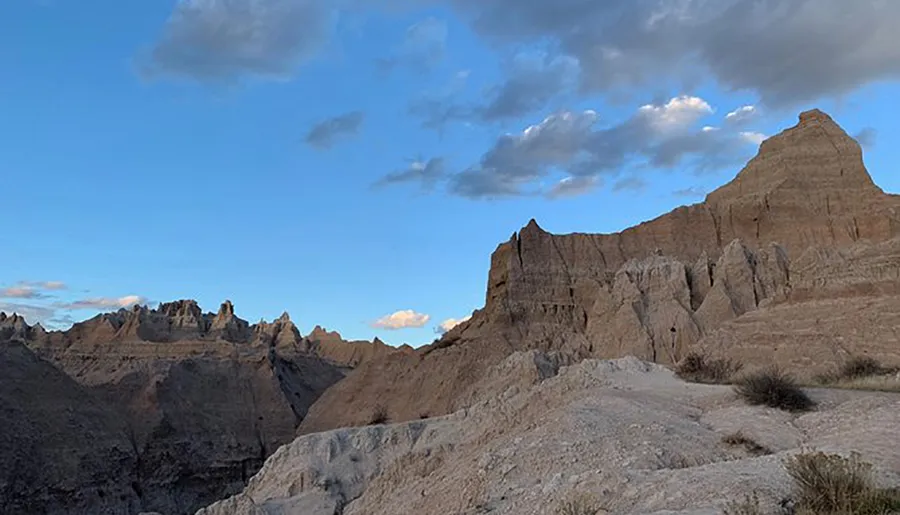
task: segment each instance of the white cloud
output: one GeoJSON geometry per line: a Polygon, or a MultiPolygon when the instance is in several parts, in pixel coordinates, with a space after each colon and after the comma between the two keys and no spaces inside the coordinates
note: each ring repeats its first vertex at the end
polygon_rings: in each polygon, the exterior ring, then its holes
{"type": "Polygon", "coordinates": [[[59,307],[68,310],[91,309],[114,309],[127,308],[132,306],[146,303],[147,298],[136,295],[129,295],[118,298],[94,298],[77,300],[73,302],[64,304],[59,307]]]}
{"type": "Polygon", "coordinates": [[[401,310],[381,318],[372,323],[372,327],[388,330],[397,330],[411,328],[420,328],[425,326],[430,319],[430,315],[418,313],[413,310],[401,310]]]}
{"type": "Polygon", "coordinates": [[[438,325],[435,329],[435,333],[442,334],[448,332],[457,326],[471,319],[471,315],[464,317],[459,319],[451,318],[445,320],[438,325]]]}
{"type": "Polygon", "coordinates": [[[728,113],[725,118],[726,123],[735,124],[743,124],[755,118],[758,114],[758,109],[753,105],[746,105],[728,113]]]}
{"type": "Polygon", "coordinates": [[[760,145],[763,141],[767,139],[767,136],[758,132],[747,131],[739,133],[742,138],[749,143],[757,145],[760,145]]]}
{"type": "Polygon", "coordinates": [[[694,123],[703,117],[714,112],[713,108],[702,98],[691,96],[683,95],[672,99],[662,106],[649,104],[640,107],[639,115],[647,118],[653,127],[663,131],[681,129],[694,123]]]}

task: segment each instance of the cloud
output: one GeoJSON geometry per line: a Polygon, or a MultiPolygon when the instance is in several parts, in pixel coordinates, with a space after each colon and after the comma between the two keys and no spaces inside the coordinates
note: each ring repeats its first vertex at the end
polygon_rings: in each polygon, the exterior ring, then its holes
{"type": "Polygon", "coordinates": [[[746,105],[728,113],[725,117],[725,123],[734,126],[741,126],[753,121],[759,117],[759,109],[753,105],[746,105]]]}
{"type": "Polygon", "coordinates": [[[430,319],[430,315],[418,313],[412,310],[401,310],[381,318],[372,323],[372,327],[388,330],[398,330],[410,328],[420,328],[425,326],[430,319]]]}
{"type": "Polygon", "coordinates": [[[741,137],[745,139],[748,142],[756,145],[760,145],[768,137],[762,133],[749,131],[745,131],[739,133],[741,137]]]}
{"type": "Polygon", "coordinates": [[[435,157],[427,161],[417,160],[413,161],[406,169],[387,174],[375,183],[375,187],[408,182],[417,182],[426,190],[431,190],[437,182],[445,176],[445,166],[444,159],[440,157],[435,157]]]}
{"type": "Polygon", "coordinates": [[[549,116],[540,123],[529,127],[519,134],[507,134],[501,137],[483,157],[478,165],[452,177],[450,187],[451,192],[461,196],[473,198],[522,195],[524,186],[544,176],[548,168],[564,165],[572,160],[582,149],[591,133],[591,129],[598,117],[596,112],[588,110],[580,113],[570,112],[560,112],[549,116]]]}
{"type": "Polygon", "coordinates": [[[334,144],[337,139],[347,136],[351,136],[357,134],[364,120],[364,113],[360,111],[352,111],[318,122],[310,129],[305,138],[306,143],[316,148],[323,149],[329,148],[334,144]]]}
{"type": "Polygon", "coordinates": [[[0,312],[11,314],[15,313],[24,317],[27,323],[31,324],[40,323],[50,319],[54,316],[55,310],[49,307],[29,304],[13,303],[0,302],[0,312]]]}
{"type": "Polygon", "coordinates": [[[448,29],[445,21],[430,17],[413,24],[406,29],[404,41],[394,56],[377,60],[377,65],[381,71],[388,72],[403,64],[415,70],[429,70],[441,62],[446,52],[448,29]]]}
{"type": "Polygon", "coordinates": [[[703,198],[707,195],[704,189],[696,186],[686,188],[673,191],[673,195],[677,197],[688,198],[703,198]]]}
{"type": "Polygon", "coordinates": [[[595,177],[584,176],[580,177],[566,177],[557,182],[546,194],[546,197],[550,199],[558,199],[583,195],[593,190],[599,185],[599,180],[595,177]]]}
{"type": "Polygon", "coordinates": [[[679,0],[657,1],[614,0],[598,1],[570,0],[497,0],[490,2],[467,0],[446,0],[486,41],[499,48],[549,41],[560,54],[579,60],[581,92],[628,92],[647,85],[668,84],[678,86],[692,85],[710,77],[725,91],[746,91],[756,93],[764,105],[784,107],[849,93],[864,84],[900,77],[900,45],[896,45],[895,20],[900,19],[900,2],[873,0],[850,2],[843,0],[679,0]]]}
{"type": "MultiPolygon", "coordinates": [[[[703,98],[681,95],[664,103],[643,105],[629,118],[619,123],[602,128],[597,127],[599,115],[591,110],[580,112],[563,111],[551,115],[520,133],[502,135],[483,156],[478,164],[448,177],[448,189],[452,194],[475,199],[543,193],[547,197],[560,198],[583,193],[595,188],[602,177],[616,175],[629,166],[639,169],[668,169],[683,167],[698,173],[717,171],[737,164],[749,157],[749,144],[755,144],[761,134],[722,129],[714,130],[695,129],[698,123],[715,111],[703,98]],[[534,184],[555,172],[563,172],[567,177],[546,191],[535,191],[534,184]]],[[[619,186],[637,185],[634,176],[619,186]]]]}
{"type": "Polygon", "coordinates": [[[638,177],[627,177],[617,181],[612,188],[613,192],[628,191],[640,191],[645,189],[648,185],[646,181],[638,177]]]}
{"type": "Polygon", "coordinates": [[[77,300],[69,303],[60,304],[58,307],[65,310],[117,309],[146,304],[147,299],[141,296],[135,295],[130,295],[118,298],[93,298],[77,300]]]}
{"type": "Polygon", "coordinates": [[[43,292],[49,291],[57,291],[66,289],[67,287],[63,282],[55,281],[20,281],[13,286],[0,289],[0,298],[33,299],[41,299],[51,297],[43,292]]]}
{"type": "Polygon", "coordinates": [[[459,319],[451,318],[445,320],[438,325],[434,330],[436,334],[443,334],[450,331],[457,326],[471,319],[471,315],[469,315],[459,319]]]}
{"type": "Polygon", "coordinates": [[[871,127],[865,127],[853,136],[864,149],[871,149],[875,144],[878,136],[877,130],[871,127]]]}
{"type": "Polygon", "coordinates": [[[15,286],[2,289],[0,289],[0,298],[30,299],[37,299],[45,297],[45,295],[30,287],[24,286],[15,286]]]}
{"type": "Polygon", "coordinates": [[[471,108],[480,120],[488,122],[499,120],[518,118],[541,108],[553,97],[575,85],[578,73],[578,61],[566,56],[553,56],[543,53],[517,55],[506,80],[489,93],[490,100],[483,106],[471,108]]]}
{"type": "Polygon", "coordinates": [[[545,52],[522,52],[514,56],[510,63],[506,65],[506,79],[486,90],[483,101],[477,102],[461,102],[456,99],[455,90],[450,94],[436,97],[415,99],[410,105],[408,113],[420,119],[423,127],[431,129],[442,129],[448,122],[460,121],[490,123],[516,119],[542,108],[561,93],[576,88],[578,72],[578,62],[570,57],[549,55],[545,52]]]}
{"type": "Polygon", "coordinates": [[[160,38],[146,55],[139,56],[140,71],[149,76],[166,75],[180,76],[203,81],[233,80],[246,75],[282,79],[292,76],[299,65],[312,57],[327,41],[331,32],[331,13],[326,0],[179,0],[164,27],[160,38]]]}

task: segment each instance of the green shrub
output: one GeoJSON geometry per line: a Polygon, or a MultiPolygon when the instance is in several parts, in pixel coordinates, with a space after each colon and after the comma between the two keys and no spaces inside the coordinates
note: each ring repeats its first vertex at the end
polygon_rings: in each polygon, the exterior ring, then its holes
{"type": "Polygon", "coordinates": [[[813,408],[815,404],[802,389],[798,387],[792,377],[775,367],[765,369],[742,376],[734,382],[734,391],[750,405],[763,405],[788,411],[805,411],[813,408]]]}
{"type": "Polygon", "coordinates": [[[730,359],[724,358],[708,358],[694,351],[686,356],[676,365],[675,372],[677,376],[686,381],[697,383],[710,384],[729,384],[737,372],[741,371],[742,365],[730,359]]]}

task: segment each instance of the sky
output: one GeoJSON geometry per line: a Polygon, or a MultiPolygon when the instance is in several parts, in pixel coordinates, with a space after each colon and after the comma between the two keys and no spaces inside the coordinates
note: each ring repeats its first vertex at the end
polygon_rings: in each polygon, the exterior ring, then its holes
{"type": "Polygon", "coordinates": [[[730,180],[756,151],[761,140],[796,123],[798,112],[817,106],[862,142],[870,174],[885,191],[900,192],[898,136],[900,131],[900,45],[895,44],[900,2],[887,0],[161,0],[152,2],[33,0],[5,0],[0,5],[0,218],[4,223],[0,262],[0,311],[17,312],[49,328],[64,329],[74,321],[132,305],[193,298],[208,312],[230,298],[238,315],[253,322],[288,312],[304,334],[318,324],[354,340],[378,337],[391,344],[423,345],[483,305],[491,252],[532,218],[550,232],[614,232],[703,198],[706,193],[730,180]]]}

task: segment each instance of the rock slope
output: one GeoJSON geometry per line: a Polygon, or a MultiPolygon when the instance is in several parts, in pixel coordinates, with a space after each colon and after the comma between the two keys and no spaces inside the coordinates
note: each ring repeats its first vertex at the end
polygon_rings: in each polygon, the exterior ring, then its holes
{"type": "Polygon", "coordinates": [[[896,237],[900,234],[900,199],[877,188],[864,166],[861,147],[826,114],[817,110],[801,113],[798,124],[763,142],[758,152],[733,181],[709,194],[703,203],[685,207],[616,234],[549,234],[533,220],[492,254],[484,308],[418,355],[384,357],[364,364],[319,399],[301,425],[301,433],[363,423],[376,403],[384,403],[395,420],[411,420],[423,413],[442,414],[460,409],[477,391],[486,370],[516,350],[559,350],[576,357],[614,358],[629,355],[670,365],[696,347],[762,364],[776,359],[809,375],[831,367],[853,354],[871,352],[890,362],[900,363],[900,351],[890,333],[897,307],[896,276],[900,262],[896,237]]]}
{"type": "Polygon", "coordinates": [[[411,513],[422,515],[458,515],[478,513],[541,515],[554,512],[560,501],[581,495],[591,496],[611,514],[718,514],[726,503],[757,491],[766,513],[775,511],[782,500],[790,496],[790,482],[780,460],[806,446],[837,453],[857,451],[875,466],[879,480],[888,486],[900,482],[900,453],[895,444],[895,432],[900,422],[900,395],[832,390],[811,391],[820,408],[803,415],[744,405],[727,387],[690,384],[678,380],[667,368],[631,358],[610,361],[586,360],[571,366],[560,366],[553,354],[532,351],[515,353],[487,373],[495,388],[468,408],[443,417],[397,424],[342,429],[303,436],[276,451],[242,493],[201,510],[197,515],[364,515],[411,513]],[[738,431],[771,450],[771,455],[757,456],[723,443],[721,437],[738,431]],[[535,385],[517,384],[520,377],[532,377],[535,385]]]}
{"type": "MultiPolygon", "coordinates": [[[[195,301],[184,300],[161,304],[156,310],[141,306],[99,315],[64,332],[46,332],[39,326],[31,327],[19,316],[0,315],[0,345],[27,345],[33,362],[18,373],[25,382],[39,383],[48,370],[73,385],[71,396],[87,393],[94,404],[82,409],[83,404],[73,401],[68,411],[76,419],[96,411],[119,422],[112,436],[96,430],[98,446],[73,436],[72,453],[85,456],[83,469],[72,468],[67,475],[47,477],[47,488],[67,488],[66,492],[94,492],[95,477],[114,475],[125,477],[125,498],[113,493],[102,502],[74,501],[70,506],[49,497],[33,497],[33,512],[58,513],[137,513],[144,510],[170,514],[187,513],[240,490],[273,451],[293,438],[297,426],[319,395],[345,376],[346,372],[375,351],[355,350],[370,347],[386,354],[381,343],[359,342],[349,343],[337,338],[311,347],[286,314],[274,321],[251,325],[236,316],[231,302],[224,302],[217,313],[203,313],[195,301]],[[110,460],[105,447],[121,440],[121,458],[110,460]],[[345,354],[356,359],[340,361],[345,354]]],[[[54,422],[34,425],[39,411],[59,405],[54,391],[39,389],[8,403],[19,408],[11,413],[12,427],[21,426],[27,437],[41,443],[66,426],[54,422]]],[[[20,470],[24,474],[41,474],[41,462],[25,463],[20,470]]],[[[0,505],[20,495],[0,488],[0,505]]],[[[23,459],[12,447],[0,454],[1,459],[23,459]]]]}

